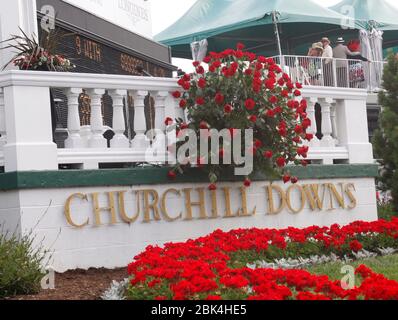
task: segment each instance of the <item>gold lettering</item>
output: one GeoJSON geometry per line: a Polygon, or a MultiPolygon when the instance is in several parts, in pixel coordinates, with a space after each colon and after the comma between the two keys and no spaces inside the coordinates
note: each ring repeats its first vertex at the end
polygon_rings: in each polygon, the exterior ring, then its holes
{"type": "Polygon", "coordinates": [[[67,199],[65,206],[65,213],[66,219],[69,225],[70,225],[77,228],[82,228],[88,225],[89,223],[89,219],[86,220],[86,222],[80,225],[79,225],[75,223],[74,222],[72,218],[71,207],[72,200],[76,198],[83,200],[88,201],[88,196],[80,193],[77,193],[72,195],[67,199]]]}
{"type": "Polygon", "coordinates": [[[224,193],[225,205],[225,209],[226,209],[225,213],[224,218],[232,218],[237,217],[233,214],[231,206],[231,198],[230,194],[231,188],[227,187],[226,187],[224,188],[223,189],[224,193]]]}
{"type": "Polygon", "coordinates": [[[270,186],[266,187],[268,196],[268,210],[269,208],[268,214],[275,215],[280,213],[285,208],[286,204],[286,197],[283,189],[280,187],[276,185],[271,184],[270,186]],[[276,191],[279,195],[280,203],[278,208],[276,209],[275,207],[273,191],[276,191]]]}
{"type": "Polygon", "coordinates": [[[112,225],[117,223],[115,205],[115,201],[114,194],[113,192],[109,192],[105,194],[107,194],[109,202],[109,207],[107,207],[101,208],[99,204],[99,193],[93,193],[92,195],[94,208],[95,220],[97,226],[101,226],[102,225],[101,218],[101,212],[109,212],[111,215],[111,222],[110,224],[112,225]]]}
{"type": "Polygon", "coordinates": [[[163,194],[161,204],[161,210],[163,214],[163,215],[167,221],[172,222],[182,218],[183,213],[181,212],[178,216],[174,218],[170,217],[169,213],[168,212],[166,202],[168,194],[171,193],[181,196],[181,192],[175,189],[169,189],[163,194]]]}
{"type": "Polygon", "coordinates": [[[218,191],[214,190],[212,191],[211,192],[212,208],[212,218],[214,218],[214,219],[219,217],[218,212],[217,196],[217,192],[218,191]]]}
{"type": "Polygon", "coordinates": [[[356,189],[354,184],[352,183],[350,183],[346,185],[345,190],[346,195],[347,195],[350,200],[351,204],[346,207],[350,210],[355,209],[357,206],[357,202],[356,198],[353,193],[354,192],[356,192],[356,189]]]}
{"type": "Polygon", "coordinates": [[[286,193],[286,202],[289,209],[294,213],[300,213],[304,209],[306,201],[305,198],[305,192],[303,188],[301,186],[297,185],[291,185],[288,189],[286,193]],[[292,191],[296,190],[295,189],[299,191],[300,192],[300,196],[301,206],[298,208],[300,209],[294,209],[292,205],[291,198],[292,191]]]}
{"type": "Polygon", "coordinates": [[[319,185],[315,184],[310,184],[312,185],[304,185],[304,190],[311,209],[313,211],[317,210],[315,209],[323,210],[324,201],[325,195],[325,189],[321,200],[319,193],[319,185]]]}
{"type": "Polygon", "coordinates": [[[150,214],[153,213],[155,222],[156,221],[160,221],[161,219],[159,212],[158,204],[159,200],[159,196],[156,190],[145,190],[143,191],[144,199],[144,222],[148,224],[151,220],[150,214]],[[150,203],[150,196],[152,199],[152,203],[150,203]]]}
{"type": "Polygon", "coordinates": [[[135,192],[136,196],[137,209],[137,213],[132,217],[128,217],[125,206],[125,195],[126,191],[120,191],[118,192],[119,206],[120,214],[123,221],[124,222],[130,224],[135,223],[139,216],[140,212],[140,195],[139,197],[140,192],[138,191],[135,192]]]}
{"type": "Polygon", "coordinates": [[[248,212],[247,201],[247,191],[246,187],[241,187],[240,190],[241,195],[242,207],[238,212],[237,215],[240,216],[244,217],[247,216],[253,216],[257,213],[256,212],[257,207],[255,207],[251,214],[248,212]]]}
{"type": "Polygon", "coordinates": [[[199,194],[199,201],[197,202],[192,202],[191,197],[191,192],[194,190],[191,188],[186,188],[188,189],[183,189],[185,196],[186,216],[185,220],[192,220],[193,218],[192,206],[198,206],[200,209],[200,219],[207,219],[205,204],[205,189],[203,188],[197,188],[196,190],[199,194]]]}
{"type": "Polygon", "coordinates": [[[330,183],[326,183],[325,185],[324,183],[325,192],[327,188],[329,192],[329,199],[330,205],[328,211],[332,211],[337,209],[334,206],[334,200],[336,199],[340,207],[345,208],[344,199],[344,197],[339,194],[334,184],[330,183]]]}

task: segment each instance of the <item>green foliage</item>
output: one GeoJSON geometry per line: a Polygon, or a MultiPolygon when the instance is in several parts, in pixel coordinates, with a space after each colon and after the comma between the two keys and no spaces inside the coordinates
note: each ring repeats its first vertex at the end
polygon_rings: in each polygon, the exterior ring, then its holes
{"type": "Polygon", "coordinates": [[[390,220],[394,217],[397,217],[398,215],[397,210],[395,209],[393,204],[389,203],[383,203],[378,205],[378,215],[379,219],[390,220]]]}
{"type": "Polygon", "coordinates": [[[380,92],[379,97],[380,104],[382,105],[383,109],[380,119],[380,129],[375,134],[373,142],[375,150],[375,154],[383,167],[381,171],[380,183],[383,191],[387,191],[390,190],[392,195],[394,208],[398,210],[398,173],[397,169],[398,165],[398,60],[394,55],[390,55],[388,64],[385,69],[383,78],[385,91],[380,92]]]}
{"type": "MultiPolygon", "coordinates": [[[[377,273],[385,276],[389,279],[398,281],[398,255],[394,255],[390,256],[380,257],[358,261],[356,261],[350,264],[355,268],[363,264],[367,266],[377,273]]],[[[338,262],[340,263],[331,263],[309,267],[307,270],[314,274],[322,275],[326,275],[330,278],[334,280],[341,280],[344,275],[341,273],[341,269],[346,263],[338,262]]],[[[357,286],[360,282],[360,279],[361,278],[357,277],[357,286]]]]}
{"type": "Polygon", "coordinates": [[[44,275],[42,274],[41,267],[42,263],[44,260],[44,254],[41,248],[33,248],[33,238],[29,235],[22,237],[15,235],[2,235],[0,231],[0,298],[18,295],[32,294],[37,293],[40,289],[40,282],[44,275]]]}

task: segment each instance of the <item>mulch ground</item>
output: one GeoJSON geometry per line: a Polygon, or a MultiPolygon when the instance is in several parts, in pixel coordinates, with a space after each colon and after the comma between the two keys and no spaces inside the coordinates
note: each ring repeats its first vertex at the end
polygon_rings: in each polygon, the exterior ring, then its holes
{"type": "Polygon", "coordinates": [[[55,279],[55,290],[42,290],[38,295],[21,296],[10,298],[5,300],[100,300],[101,295],[109,288],[113,280],[121,281],[128,277],[126,268],[121,269],[109,270],[103,269],[77,270],[68,272],[61,274],[56,274],[55,279]]]}

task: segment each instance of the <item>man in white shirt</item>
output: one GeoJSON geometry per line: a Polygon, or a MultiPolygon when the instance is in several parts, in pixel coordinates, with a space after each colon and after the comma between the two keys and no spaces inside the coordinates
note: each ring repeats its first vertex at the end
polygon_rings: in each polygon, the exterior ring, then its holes
{"type": "Polygon", "coordinates": [[[331,42],[327,37],[323,37],[321,41],[324,49],[323,52],[322,56],[323,60],[323,68],[324,80],[325,86],[332,86],[334,85],[333,76],[333,63],[332,65],[333,57],[333,50],[331,46],[330,47],[331,42]]]}
{"type": "Polygon", "coordinates": [[[326,37],[324,37],[321,42],[322,42],[324,49],[322,57],[328,59],[325,59],[325,63],[327,64],[331,62],[332,62],[333,56],[333,50],[331,46],[329,45],[331,44],[330,40],[326,37]]]}

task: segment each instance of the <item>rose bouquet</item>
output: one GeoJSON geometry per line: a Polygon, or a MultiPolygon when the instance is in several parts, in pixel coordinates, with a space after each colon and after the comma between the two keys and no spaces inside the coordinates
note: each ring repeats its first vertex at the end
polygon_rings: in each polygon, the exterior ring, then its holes
{"type": "MultiPolygon", "coordinates": [[[[178,82],[182,89],[173,93],[174,98],[178,99],[179,107],[184,109],[187,115],[187,123],[181,119],[166,119],[166,124],[177,131],[177,143],[173,146],[178,152],[187,140],[187,131],[195,132],[199,143],[202,138],[211,140],[211,130],[219,132],[228,130],[230,138],[229,143],[223,143],[222,147],[215,151],[209,145],[208,149],[189,156],[184,163],[180,163],[168,173],[170,178],[175,178],[177,173],[183,173],[185,169],[193,166],[200,167],[208,173],[211,184],[209,189],[216,190],[216,183],[224,172],[241,167],[243,163],[237,163],[235,155],[230,163],[222,160],[231,158],[232,140],[251,129],[252,137],[249,143],[246,139],[240,137],[242,152],[253,156],[253,173],[281,174],[285,183],[290,182],[296,183],[298,179],[290,176],[286,169],[287,164],[306,165],[305,159],[309,151],[308,142],[314,137],[306,131],[312,125],[306,114],[307,104],[301,97],[301,84],[293,82],[274,60],[245,51],[243,44],[238,44],[237,50],[229,49],[219,53],[212,52],[203,60],[208,66],[208,72],[200,62],[194,62],[196,72],[183,75],[178,82]],[[215,152],[221,161],[216,163],[208,160],[213,157],[215,152]]],[[[252,173],[245,176],[245,186],[250,186],[252,173]]]]}

